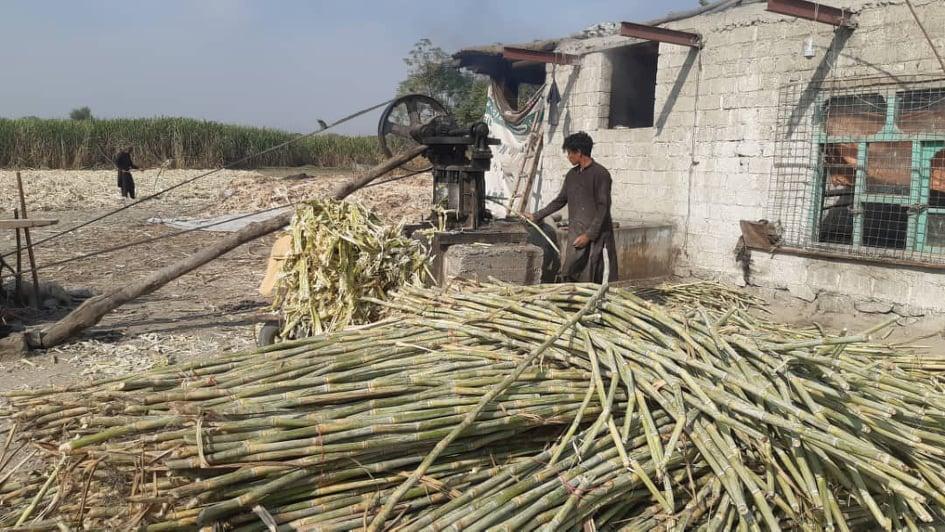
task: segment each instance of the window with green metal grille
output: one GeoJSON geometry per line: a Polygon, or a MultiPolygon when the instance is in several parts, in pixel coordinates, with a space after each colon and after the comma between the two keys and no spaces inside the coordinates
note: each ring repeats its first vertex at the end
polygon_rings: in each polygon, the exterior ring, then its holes
{"type": "Polygon", "coordinates": [[[781,220],[786,245],[876,259],[897,259],[931,263],[945,263],[945,79],[929,79],[906,82],[898,80],[870,83],[868,79],[846,84],[835,81],[823,86],[781,90],[774,182],[769,205],[776,219],[781,220]]]}

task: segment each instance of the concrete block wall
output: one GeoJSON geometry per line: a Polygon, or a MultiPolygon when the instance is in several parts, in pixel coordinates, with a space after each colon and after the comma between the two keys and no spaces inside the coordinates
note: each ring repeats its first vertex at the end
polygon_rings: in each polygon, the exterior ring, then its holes
{"type": "MultiPolygon", "coordinates": [[[[595,137],[595,158],[610,170],[613,177],[613,215],[618,219],[673,223],[678,273],[739,283],[743,274],[732,253],[740,234],[739,219],[761,219],[771,212],[768,204],[774,158],[779,89],[789,83],[807,83],[823,76],[841,78],[886,75],[928,74],[942,71],[903,0],[844,0],[844,5],[855,12],[859,26],[845,40],[830,26],[767,12],[762,2],[671,23],[666,27],[702,34],[706,46],[699,53],[685,47],[660,44],[654,127],[634,129],[608,129],[611,66],[607,50],[638,41],[617,36],[561,42],[558,51],[583,55],[581,66],[548,68],[549,76],[553,70],[562,98],[558,126],[548,126],[540,182],[533,199],[538,205],[547,202],[558,190],[569,165],[559,149],[565,135],[583,130],[595,137]],[[813,59],[802,57],[804,41],[812,35],[817,53],[813,59]]],[[[845,264],[781,255],[757,259],[753,284],[790,290],[801,295],[839,293],[858,299],[883,299],[911,307],[945,310],[945,297],[931,297],[926,289],[902,290],[903,285],[945,288],[945,274],[862,264],[845,264]]],[[[912,0],[936,46],[945,53],[945,3],[941,0],[912,0]]]]}

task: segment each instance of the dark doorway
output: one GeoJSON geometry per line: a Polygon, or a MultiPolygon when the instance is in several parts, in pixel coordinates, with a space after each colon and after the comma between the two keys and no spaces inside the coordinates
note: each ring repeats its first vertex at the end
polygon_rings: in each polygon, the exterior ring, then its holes
{"type": "Polygon", "coordinates": [[[648,42],[614,49],[610,52],[612,64],[609,128],[625,127],[630,128],[652,127],[654,123],[655,92],[658,60],[658,43],[648,42]]]}

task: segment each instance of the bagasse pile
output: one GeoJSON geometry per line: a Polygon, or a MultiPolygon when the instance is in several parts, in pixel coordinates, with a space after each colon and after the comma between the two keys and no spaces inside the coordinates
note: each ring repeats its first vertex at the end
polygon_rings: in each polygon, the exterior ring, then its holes
{"type": "Polygon", "coordinates": [[[653,292],[663,303],[651,303],[627,291],[584,284],[534,287],[481,286],[446,292],[407,287],[388,303],[393,317],[374,325],[88,385],[12,394],[13,447],[26,441],[37,462],[19,469],[0,486],[4,526],[30,522],[33,530],[80,525],[93,529],[193,530],[210,524],[237,530],[461,529],[525,530],[621,529],[625,530],[836,529],[914,528],[945,523],[945,397],[928,375],[911,375],[891,361],[919,355],[869,344],[865,336],[822,336],[816,328],[788,329],[752,317],[745,307],[753,302],[718,287],[693,285],[653,292]]]}
{"type": "Polygon", "coordinates": [[[284,262],[274,290],[275,296],[273,307],[279,310],[284,321],[281,337],[286,338],[301,338],[354,325],[365,324],[377,320],[380,307],[365,300],[369,297],[385,298],[387,293],[407,284],[418,284],[428,273],[428,257],[420,242],[403,236],[403,224],[385,225],[369,210],[357,202],[323,199],[303,203],[297,210],[289,229],[292,242],[291,252],[284,262]]]}

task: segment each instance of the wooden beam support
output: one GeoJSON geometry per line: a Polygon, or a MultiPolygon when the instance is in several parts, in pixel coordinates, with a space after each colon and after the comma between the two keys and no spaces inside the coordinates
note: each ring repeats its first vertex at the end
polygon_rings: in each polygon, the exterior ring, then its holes
{"type": "Polygon", "coordinates": [[[628,37],[632,37],[645,40],[698,48],[702,48],[702,37],[698,34],[679,31],[654,26],[650,26],[628,22],[621,22],[620,35],[628,37]]]}
{"type": "Polygon", "coordinates": [[[852,20],[852,13],[847,10],[804,0],[767,0],[767,11],[828,24],[838,27],[855,28],[855,24],[852,20]]]}
{"type": "Polygon", "coordinates": [[[31,219],[16,218],[12,219],[0,219],[0,230],[32,228],[54,225],[58,223],[58,219],[31,219]]]}
{"type": "Polygon", "coordinates": [[[853,264],[866,264],[889,268],[902,267],[923,271],[934,272],[945,272],[945,264],[939,263],[931,263],[905,259],[878,257],[856,256],[841,252],[824,250],[811,250],[787,246],[762,246],[758,247],[747,245],[748,249],[755,250],[774,255],[781,254],[853,264]]]}
{"type": "MultiPolygon", "coordinates": [[[[20,229],[15,229],[16,251],[15,283],[15,296],[17,301],[22,301],[22,238],[20,229]]],[[[19,219],[19,209],[15,208],[13,212],[15,219],[19,219]]]]}
{"type": "Polygon", "coordinates": [[[563,65],[576,65],[580,64],[580,56],[556,52],[550,52],[540,51],[511,47],[503,47],[502,55],[505,59],[510,60],[527,61],[543,63],[563,65]]]}

